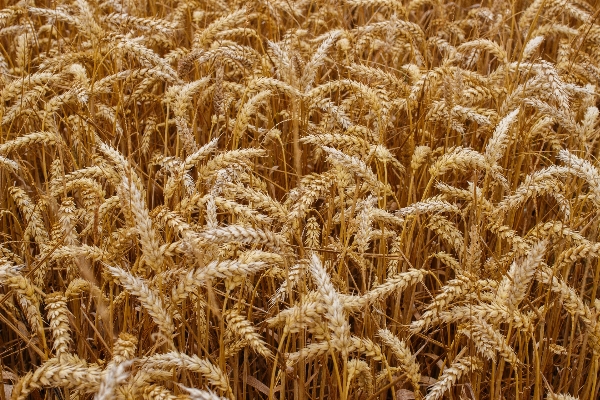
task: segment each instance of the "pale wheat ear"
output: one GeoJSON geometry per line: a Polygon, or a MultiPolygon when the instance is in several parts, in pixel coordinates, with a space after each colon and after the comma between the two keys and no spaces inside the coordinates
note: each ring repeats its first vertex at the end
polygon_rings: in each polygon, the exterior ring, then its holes
{"type": "Polygon", "coordinates": [[[546,397],[546,399],[551,400],[576,400],[579,398],[568,394],[563,394],[565,393],[557,394],[549,392],[546,397]]]}
{"type": "Polygon", "coordinates": [[[66,303],[67,299],[61,292],[46,295],[45,300],[47,311],[47,315],[52,333],[53,349],[57,358],[61,358],[65,355],[69,353],[69,347],[72,342],[70,335],[70,330],[68,314],[69,314],[66,303]]]}
{"type": "Polygon", "coordinates": [[[372,373],[367,363],[363,360],[353,359],[348,362],[348,384],[351,384],[352,380],[355,379],[357,380],[357,384],[364,393],[368,395],[372,393],[374,388],[373,378],[372,373]]]}
{"type": "Polygon", "coordinates": [[[516,369],[519,364],[519,360],[511,347],[506,344],[506,338],[496,330],[493,326],[489,324],[482,318],[472,317],[469,324],[460,329],[460,332],[471,339],[474,343],[479,353],[483,354],[485,357],[494,361],[496,360],[496,353],[498,353],[509,363],[516,369]]]}
{"type": "Polygon", "coordinates": [[[328,325],[331,330],[334,346],[340,350],[343,355],[347,353],[347,349],[349,338],[349,326],[347,322],[343,305],[339,295],[331,283],[330,279],[321,262],[317,255],[313,254],[310,260],[310,270],[317,289],[325,304],[328,308],[325,316],[328,321],[328,325]]]}
{"type": "Polygon", "coordinates": [[[94,397],[95,400],[107,400],[113,398],[116,394],[118,386],[124,382],[129,377],[129,373],[126,369],[133,364],[133,360],[129,360],[121,363],[112,365],[104,372],[104,376],[97,392],[94,397]]]}
{"type": "Polygon", "coordinates": [[[144,365],[148,368],[171,368],[175,367],[188,369],[188,370],[201,373],[211,384],[231,396],[232,392],[228,382],[227,376],[216,366],[209,361],[202,359],[197,356],[190,356],[175,352],[170,352],[149,357],[140,360],[141,365],[144,365]]]}
{"type": "Polygon", "coordinates": [[[137,348],[138,341],[136,337],[127,333],[121,332],[115,342],[112,350],[113,352],[113,357],[112,361],[117,364],[123,363],[126,361],[134,358],[137,348]]]}
{"type": "Polygon", "coordinates": [[[133,295],[137,297],[142,305],[152,317],[154,321],[158,326],[162,333],[169,341],[173,335],[174,327],[171,315],[165,309],[159,295],[150,289],[147,284],[142,278],[134,276],[130,273],[118,267],[106,266],[107,271],[129,292],[133,295]]]}
{"type": "Polygon", "coordinates": [[[405,342],[397,338],[393,333],[386,329],[381,329],[378,334],[387,346],[389,346],[400,364],[400,368],[405,372],[415,392],[415,397],[420,397],[420,388],[419,383],[421,375],[419,366],[410,350],[407,346],[405,342]]]}
{"type": "Polygon", "coordinates": [[[482,365],[481,361],[475,357],[465,357],[463,358],[459,358],[452,363],[449,367],[445,368],[443,373],[435,384],[431,388],[425,397],[425,400],[435,400],[441,398],[446,391],[459,379],[465,374],[470,373],[476,370],[481,369],[482,365]]]}

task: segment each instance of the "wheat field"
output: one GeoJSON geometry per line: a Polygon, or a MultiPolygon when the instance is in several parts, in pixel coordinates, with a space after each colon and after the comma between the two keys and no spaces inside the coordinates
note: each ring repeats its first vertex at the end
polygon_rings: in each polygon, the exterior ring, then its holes
{"type": "Polygon", "coordinates": [[[215,399],[541,400],[598,399],[600,387],[600,175],[599,158],[600,4],[579,0],[320,0],[147,0],[0,0],[0,400],[215,399]]]}

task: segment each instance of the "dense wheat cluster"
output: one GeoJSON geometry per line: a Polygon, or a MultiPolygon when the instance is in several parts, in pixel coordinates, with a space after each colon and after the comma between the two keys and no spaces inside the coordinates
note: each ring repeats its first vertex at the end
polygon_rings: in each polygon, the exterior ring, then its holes
{"type": "Polygon", "coordinates": [[[600,348],[600,191],[599,144],[600,26],[598,5],[579,0],[456,0],[186,0],[182,1],[94,0],[0,0],[0,399],[425,399],[597,399],[599,394],[600,348]]]}

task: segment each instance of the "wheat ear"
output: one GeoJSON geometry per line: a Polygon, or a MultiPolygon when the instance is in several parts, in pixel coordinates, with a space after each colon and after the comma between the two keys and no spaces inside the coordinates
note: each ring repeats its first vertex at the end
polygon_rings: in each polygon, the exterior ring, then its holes
{"type": "Polygon", "coordinates": [[[460,379],[462,375],[481,368],[482,364],[480,360],[475,357],[465,357],[455,360],[450,367],[446,368],[436,383],[431,387],[424,400],[435,400],[439,399],[460,379]]]}
{"type": "Polygon", "coordinates": [[[380,329],[378,334],[386,345],[391,349],[398,360],[401,368],[406,374],[415,392],[416,397],[420,398],[420,389],[419,382],[421,377],[419,364],[416,362],[415,358],[405,342],[397,338],[393,333],[386,329],[380,329]]]}
{"type": "Polygon", "coordinates": [[[148,312],[158,326],[162,333],[167,339],[171,340],[174,330],[174,326],[171,316],[163,305],[160,294],[159,295],[149,288],[147,284],[141,277],[137,277],[119,267],[105,266],[109,273],[116,278],[127,291],[138,298],[141,304],[148,312]]]}

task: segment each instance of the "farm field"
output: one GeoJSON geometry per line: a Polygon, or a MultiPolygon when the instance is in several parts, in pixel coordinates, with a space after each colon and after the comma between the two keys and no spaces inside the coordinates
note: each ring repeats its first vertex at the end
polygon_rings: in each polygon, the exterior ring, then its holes
{"type": "Polygon", "coordinates": [[[314,0],[144,0],[0,0],[0,400],[217,399],[452,400],[592,400],[600,398],[600,169],[599,162],[600,4],[583,0],[314,0]]]}

